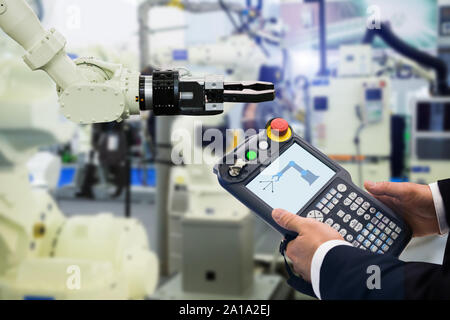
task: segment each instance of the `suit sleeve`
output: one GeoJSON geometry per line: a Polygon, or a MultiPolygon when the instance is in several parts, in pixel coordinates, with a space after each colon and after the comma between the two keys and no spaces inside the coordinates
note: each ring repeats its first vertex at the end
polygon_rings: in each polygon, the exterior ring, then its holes
{"type": "Polygon", "coordinates": [[[413,299],[450,299],[450,275],[443,266],[426,263],[407,263],[388,255],[376,254],[349,246],[336,246],[328,252],[323,261],[320,272],[320,292],[322,299],[333,300],[343,299],[348,300],[390,300],[413,299]]]}
{"type": "Polygon", "coordinates": [[[439,188],[444,204],[446,215],[447,223],[449,223],[450,221],[450,179],[445,179],[447,180],[442,180],[438,181],[438,184],[439,188]]]}

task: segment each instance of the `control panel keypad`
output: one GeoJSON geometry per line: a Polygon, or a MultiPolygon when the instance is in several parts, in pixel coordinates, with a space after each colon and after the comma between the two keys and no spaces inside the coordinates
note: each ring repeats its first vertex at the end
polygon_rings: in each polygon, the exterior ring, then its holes
{"type": "Polygon", "coordinates": [[[345,183],[339,183],[325,191],[319,199],[308,212],[306,217],[315,219],[328,225],[338,231],[343,238],[355,247],[373,252],[382,254],[389,251],[402,230],[396,223],[386,216],[367,199],[345,183]]]}

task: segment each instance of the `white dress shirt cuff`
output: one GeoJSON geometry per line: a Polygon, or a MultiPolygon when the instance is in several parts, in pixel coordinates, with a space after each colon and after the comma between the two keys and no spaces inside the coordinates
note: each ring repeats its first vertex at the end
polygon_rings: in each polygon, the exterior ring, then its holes
{"type": "Polygon", "coordinates": [[[311,265],[311,281],[314,292],[319,299],[321,299],[320,290],[320,273],[322,264],[325,257],[330,250],[335,247],[341,245],[347,245],[351,246],[351,244],[346,241],[342,240],[331,240],[326,242],[319,246],[319,247],[314,254],[311,265]]]}
{"type": "Polygon", "coordinates": [[[441,236],[449,232],[449,228],[448,223],[446,219],[446,213],[442,196],[440,192],[439,187],[437,182],[429,184],[432,194],[434,204],[437,218],[440,232],[441,236]]]}

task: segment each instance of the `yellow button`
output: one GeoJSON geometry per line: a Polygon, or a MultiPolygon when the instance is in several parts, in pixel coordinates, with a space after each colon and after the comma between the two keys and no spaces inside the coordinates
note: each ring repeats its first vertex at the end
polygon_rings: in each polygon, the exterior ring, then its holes
{"type": "Polygon", "coordinates": [[[272,133],[270,126],[267,129],[267,136],[273,141],[280,142],[284,142],[288,140],[292,137],[292,131],[289,127],[285,135],[281,136],[279,136],[275,134],[272,133]]]}

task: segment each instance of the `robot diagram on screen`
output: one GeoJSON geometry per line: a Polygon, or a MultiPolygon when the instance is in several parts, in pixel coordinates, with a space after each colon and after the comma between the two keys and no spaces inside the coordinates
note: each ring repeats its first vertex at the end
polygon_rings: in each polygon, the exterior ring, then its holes
{"type": "Polygon", "coordinates": [[[302,179],[306,182],[311,186],[311,185],[320,177],[315,175],[315,174],[308,170],[304,169],[300,166],[294,161],[290,161],[281,171],[274,175],[273,175],[271,180],[262,180],[259,182],[266,185],[263,188],[263,190],[271,190],[272,194],[274,191],[274,183],[279,182],[282,177],[285,173],[287,171],[292,168],[300,174],[302,179]]]}
{"type": "Polygon", "coordinates": [[[304,169],[298,165],[295,161],[290,161],[281,171],[272,177],[272,178],[274,182],[278,182],[284,174],[287,171],[291,168],[295,169],[296,171],[300,173],[301,177],[310,185],[312,185],[319,177],[313,174],[311,171],[304,169]]]}
{"type": "MultiPolygon", "coordinates": [[[[37,73],[27,76],[21,66],[9,64],[9,71],[10,87],[0,88],[2,103],[0,127],[1,134],[0,173],[1,178],[0,193],[0,254],[0,297],[17,299],[110,298],[114,299],[143,298],[155,290],[158,280],[158,259],[149,249],[147,235],[142,225],[136,219],[119,219],[106,214],[96,216],[65,218],[46,189],[31,188],[26,163],[40,146],[67,141],[70,137],[70,125],[58,116],[54,95],[49,92],[48,81],[37,73]],[[81,273],[83,282],[80,288],[73,290],[67,280],[77,269],[81,273]],[[13,85],[15,79],[21,79],[20,87],[13,85]]],[[[273,99],[274,92],[272,84],[252,82],[224,82],[222,77],[208,76],[201,79],[181,78],[176,70],[157,71],[151,76],[143,76],[118,64],[113,64],[91,58],[83,58],[73,61],[65,54],[65,38],[55,30],[46,31],[27,3],[22,0],[0,0],[0,28],[25,49],[24,62],[33,70],[44,70],[56,84],[59,105],[64,116],[77,124],[89,124],[124,120],[142,110],[152,110],[157,115],[215,115],[223,112],[223,102],[259,102],[273,99]]]]}

